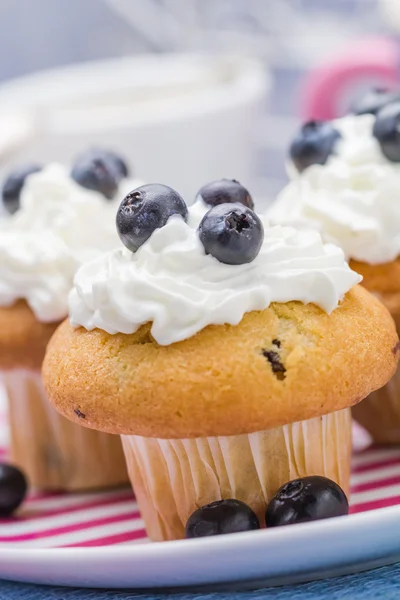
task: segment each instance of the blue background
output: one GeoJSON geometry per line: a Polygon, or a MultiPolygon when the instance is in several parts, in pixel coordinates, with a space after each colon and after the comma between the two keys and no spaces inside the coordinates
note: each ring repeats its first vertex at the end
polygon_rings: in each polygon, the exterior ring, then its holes
{"type": "Polygon", "coordinates": [[[91,591],[65,588],[49,588],[38,586],[29,586],[6,582],[0,583],[0,600],[10,599],[15,600],[130,600],[138,599],[143,600],[165,600],[169,599],[180,600],[257,600],[265,599],[284,600],[346,600],[377,600],[381,598],[389,600],[400,598],[400,563],[392,567],[385,567],[357,575],[349,576],[295,586],[235,593],[231,591],[215,594],[202,593],[190,594],[158,594],[106,591],[95,590],[91,591]]]}

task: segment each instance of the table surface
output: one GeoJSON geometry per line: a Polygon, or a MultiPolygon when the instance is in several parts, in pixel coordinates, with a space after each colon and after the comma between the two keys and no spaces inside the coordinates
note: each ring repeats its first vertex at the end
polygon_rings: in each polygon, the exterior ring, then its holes
{"type": "Polygon", "coordinates": [[[169,600],[173,599],[180,600],[257,600],[273,598],[275,600],[343,600],[347,599],[356,600],[377,600],[381,598],[388,600],[400,598],[400,562],[395,565],[381,568],[359,574],[353,575],[293,586],[235,593],[231,591],[220,593],[171,594],[141,593],[118,591],[83,590],[69,588],[61,588],[25,585],[4,581],[0,583],[0,600],[123,600],[169,600]]]}

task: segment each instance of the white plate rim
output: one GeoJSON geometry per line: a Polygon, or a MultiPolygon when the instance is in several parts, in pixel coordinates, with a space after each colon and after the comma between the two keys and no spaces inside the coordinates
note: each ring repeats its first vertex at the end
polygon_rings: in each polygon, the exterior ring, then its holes
{"type": "Polygon", "coordinates": [[[195,540],[186,540],[158,543],[86,548],[66,548],[22,549],[0,544],[0,578],[31,583],[84,587],[126,589],[171,588],[218,585],[262,580],[266,585],[314,579],[326,572],[338,574],[357,571],[371,563],[389,564],[400,558],[400,506],[393,506],[333,519],[278,528],[195,540]]]}

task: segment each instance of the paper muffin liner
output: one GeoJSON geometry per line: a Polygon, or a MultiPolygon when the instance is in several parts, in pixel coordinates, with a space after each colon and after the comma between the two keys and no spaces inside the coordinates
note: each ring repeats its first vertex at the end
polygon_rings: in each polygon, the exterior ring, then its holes
{"type": "Polygon", "coordinates": [[[10,460],[25,472],[31,485],[39,489],[76,491],[120,486],[129,482],[120,439],[118,435],[110,435],[85,428],[71,422],[59,414],[50,404],[43,388],[40,372],[16,369],[1,373],[2,382],[5,386],[8,398],[11,439],[10,460]]]}
{"type": "MultiPolygon", "coordinates": [[[[352,412],[354,419],[368,431],[376,443],[383,444],[400,444],[400,364],[393,377],[385,386],[374,392],[361,402],[352,408],[352,412]]],[[[399,336],[400,334],[400,316],[392,314],[399,336]]]]}
{"type": "Polygon", "coordinates": [[[208,503],[222,499],[235,498],[243,501],[252,507],[263,525],[267,502],[280,486],[292,479],[309,475],[324,475],[339,483],[347,494],[349,486],[351,446],[351,413],[349,408],[323,416],[255,433],[224,437],[168,440],[135,436],[122,436],[122,440],[129,474],[149,536],[153,541],[183,539],[186,520],[198,508],[208,503]]]}

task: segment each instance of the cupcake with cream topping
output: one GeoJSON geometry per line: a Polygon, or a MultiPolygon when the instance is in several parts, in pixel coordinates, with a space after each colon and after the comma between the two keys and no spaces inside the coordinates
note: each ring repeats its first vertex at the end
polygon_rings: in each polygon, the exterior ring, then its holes
{"type": "Polygon", "coordinates": [[[222,499],[235,499],[246,503],[263,523],[268,500],[286,481],[309,475],[323,475],[348,490],[351,446],[351,407],[387,381],[396,369],[397,357],[393,350],[399,340],[387,309],[358,284],[362,278],[349,268],[339,247],[322,243],[319,233],[278,226],[274,228],[245,204],[216,202],[194,228],[193,218],[179,194],[163,185],[141,186],[125,198],[118,211],[117,226],[123,245],[79,268],[69,300],[70,318],[60,325],[49,344],[43,366],[44,383],[51,403],[66,417],[89,428],[121,435],[129,473],[151,540],[183,538],[187,520],[197,508],[222,499]]]}
{"type": "Polygon", "coordinates": [[[126,168],[119,157],[101,150],[92,150],[80,156],[70,170],[62,165],[54,163],[44,167],[29,165],[17,168],[4,180],[2,193],[4,216],[0,222],[0,362],[1,376],[8,395],[11,433],[11,460],[24,470],[33,486],[44,489],[79,490],[118,485],[128,480],[119,437],[82,429],[60,416],[49,404],[43,389],[40,372],[46,346],[55,328],[68,314],[68,294],[72,286],[74,274],[81,264],[118,245],[118,238],[113,223],[120,198],[139,183],[127,178],[126,168]]]}
{"type": "MultiPolygon", "coordinates": [[[[295,165],[302,171],[284,189],[267,214],[274,223],[289,223],[318,230],[326,241],[336,243],[343,249],[351,267],[363,276],[363,285],[383,302],[390,311],[400,332],[400,206],[398,199],[400,191],[400,138],[396,128],[400,118],[400,102],[395,95],[388,95],[383,92],[374,92],[361,100],[354,113],[331,123],[312,124],[312,141],[305,125],[294,141],[291,148],[292,161],[290,171],[294,172],[295,165]],[[327,138],[333,142],[328,153],[327,138]],[[327,136],[327,131],[336,132],[327,136]],[[325,141],[318,141],[320,135],[325,141]]],[[[354,409],[354,415],[361,424],[367,428],[377,442],[400,443],[400,370],[388,384],[354,409]]]]}

